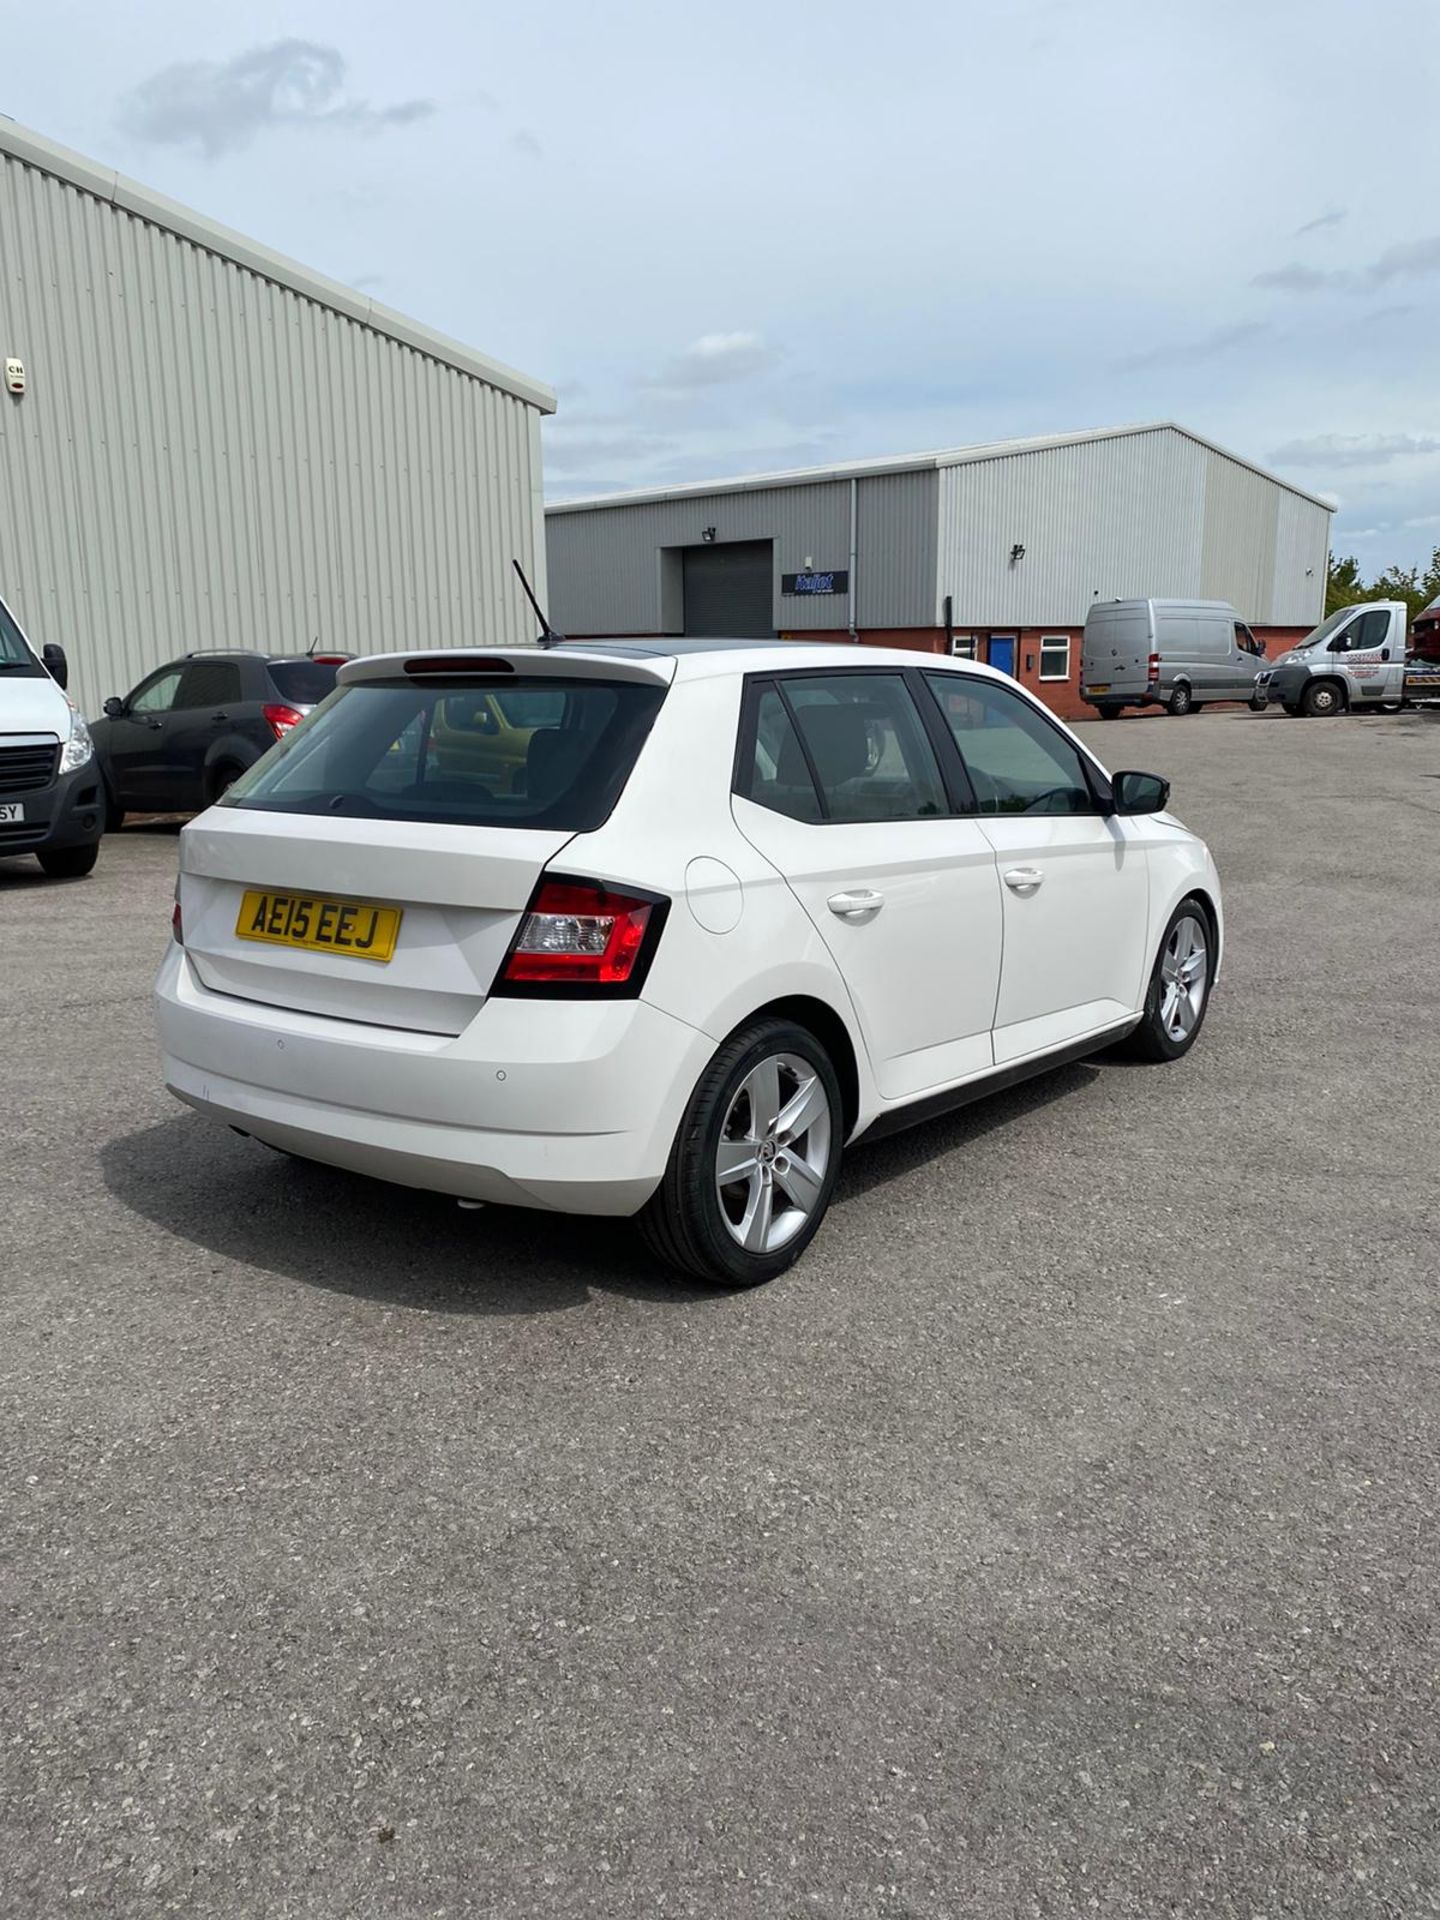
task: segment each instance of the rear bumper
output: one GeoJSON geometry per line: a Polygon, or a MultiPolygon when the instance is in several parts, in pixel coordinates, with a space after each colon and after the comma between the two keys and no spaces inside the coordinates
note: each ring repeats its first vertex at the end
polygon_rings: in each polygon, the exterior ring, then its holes
{"type": "Polygon", "coordinates": [[[105,816],[105,797],[98,756],[72,773],[60,775],[45,788],[10,792],[0,785],[0,803],[18,803],[25,809],[23,822],[0,821],[0,857],[54,851],[92,844],[103,835],[105,816]]]}
{"type": "Polygon", "coordinates": [[[295,1013],[212,992],[201,985],[180,946],[170,946],[156,985],[156,1008],[166,1084],[179,1099],[272,1145],[362,1174],[465,1198],[575,1213],[631,1215],[659,1184],[689,1094],[715,1047],[712,1039],[642,1001],[489,1001],[462,1035],[450,1039],[295,1013]]]}

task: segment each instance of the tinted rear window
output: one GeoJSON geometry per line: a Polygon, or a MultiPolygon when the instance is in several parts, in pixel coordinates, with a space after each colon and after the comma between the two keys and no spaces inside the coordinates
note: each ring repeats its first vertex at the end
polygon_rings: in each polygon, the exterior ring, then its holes
{"type": "Polygon", "coordinates": [[[528,681],[518,676],[498,690],[469,681],[367,683],[342,687],[230,788],[224,804],[250,809],[341,817],[445,822],[485,826],[588,831],[602,823],[616,802],[663,699],[664,688],[602,679],[528,681]]]}
{"type": "Polygon", "coordinates": [[[303,659],[292,661],[270,662],[268,668],[269,677],[281,699],[297,706],[315,706],[334,690],[339,665],[303,659]]]}

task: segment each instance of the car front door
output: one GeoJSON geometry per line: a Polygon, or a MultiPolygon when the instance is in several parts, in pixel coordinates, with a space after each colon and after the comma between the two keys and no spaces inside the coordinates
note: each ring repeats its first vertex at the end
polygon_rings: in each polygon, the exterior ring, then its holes
{"type": "Polygon", "coordinates": [[[1147,953],[1149,894],[1148,858],[1140,836],[1128,819],[1108,813],[1082,753],[1036,704],[1003,683],[934,669],[925,675],[967,770],[976,797],[979,823],[998,856],[1004,915],[1004,957],[993,1039],[997,1067],[1064,1046],[1129,1018],[1139,1006],[1152,956],[1147,953]]]}
{"type": "Polygon", "coordinates": [[[1403,631],[1392,640],[1392,609],[1381,607],[1366,610],[1331,641],[1331,648],[1347,678],[1352,703],[1358,706],[1375,705],[1399,699],[1403,690],[1403,631]]]}
{"type": "Polygon", "coordinates": [[[923,691],[906,671],[873,670],[792,674],[751,682],[733,806],[741,831],[786,879],[820,934],[849,992],[881,1097],[902,1100],[983,1072],[994,1064],[990,1036],[999,984],[1003,910],[995,852],[957,781],[941,775],[942,736],[922,714],[923,691]]]}
{"type": "Polygon", "coordinates": [[[109,773],[116,802],[123,810],[164,806],[159,796],[167,752],[166,732],[182,675],[181,665],[159,669],[142,682],[126,699],[120,712],[109,717],[107,728],[109,773]]]}

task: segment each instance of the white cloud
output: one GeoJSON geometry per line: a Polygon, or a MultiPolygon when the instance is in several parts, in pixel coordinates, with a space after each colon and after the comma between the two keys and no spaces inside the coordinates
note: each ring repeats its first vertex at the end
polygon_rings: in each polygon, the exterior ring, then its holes
{"type": "Polygon", "coordinates": [[[1293,263],[1255,275],[1251,284],[1264,289],[1300,293],[1319,292],[1327,289],[1361,291],[1386,285],[1396,280],[1421,277],[1440,272],[1440,236],[1428,236],[1389,248],[1368,266],[1357,269],[1324,270],[1293,263]]]}
{"type": "Polygon", "coordinates": [[[1161,346],[1131,355],[1116,363],[1121,370],[1139,370],[1150,367],[1194,365],[1211,360],[1269,334],[1272,330],[1266,322],[1240,322],[1220,327],[1197,340],[1161,346]]]}
{"type": "Polygon", "coordinates": [[[260,132],[279,127],[324,127],[368,133],[421,120],[434,113],[433,101],[413,99],[381,107],[344,97],[345,60],[336,47],[287,38],[239,54],[224,62],[182,62],[165,67],[134,88],[121,103],[120,118],[124,129],[149,145],[196,145],[208,157],[249,145],[260,132]]]}
{"type": "Polygon", "coordinates": [[[1360,467],[1384,464],[1394,460],[1440,453],[1440,437],[1409,434],[1340,434],[1328,433],[1293,440],[1273,450],[1268,457],[1274,464],[1293,466],[1360,467]]]}
{"type": "Polygon", "coordinates": [[[671,359],[648,384],[681,391],[720,385],[749,378],[778,364],[780,354],[768,345],[760,333],[751,330],[702,335],[680,354],[671,359]]]}

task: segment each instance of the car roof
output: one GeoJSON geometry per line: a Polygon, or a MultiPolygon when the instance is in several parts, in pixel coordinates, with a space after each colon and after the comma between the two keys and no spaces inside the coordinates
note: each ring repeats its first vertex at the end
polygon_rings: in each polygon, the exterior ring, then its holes
{"type": "Polygon", "coordinates": [[[341,684],[354,684],[406,675],[418,670],[406,663],[425,661],[424,672],[448,672],[440,663],[454,656],[454,676],[483,678],[487,672],[527,672],[536,677],[562,676],[583,666],[596,678],[607,668],[623,678],[661,684],[745,674],[888,667],[892,672],[917,665],[1014,683],[1014,678],[984,664],[921,650],[829,642],[727,638],[614,637],[589,640],[564,640],[545,646],[425,649],[359,657],[338,670],[341,684]]]}
{"type": "Polygon", "coordinates": [[[593,658],[674,660],[676,680],[715,677],[741,673],[889,666],[893,671],[923,663],[928,668],[944,668],[1013,682],[1013,677],[987,665],[918,648],[891,647],[829,641],[638,636],[565,641],[547,650],[554,654],[582,653],[593,658]]]}
{"type": "Polygon", "coordinates": [[[302,652],[283,654],[274,654],[257,649],[241,648],[204,648],[191,650],[168,665],[179,665],[196,660],[218,659],[257,660],[267,665],[286,664],[306,662],[321,665],[341,663],[355,657],[335,649],[318,653],[302,652]]]}

